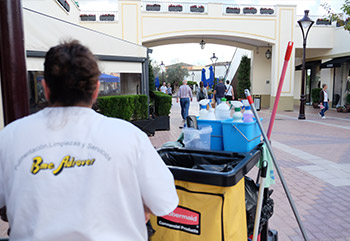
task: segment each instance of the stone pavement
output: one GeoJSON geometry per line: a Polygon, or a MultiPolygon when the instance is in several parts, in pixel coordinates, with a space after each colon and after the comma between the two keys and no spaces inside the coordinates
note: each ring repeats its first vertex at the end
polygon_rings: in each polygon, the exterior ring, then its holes
{"type": "MultiPolygon", "coordinates": [[[[350,113],[338,113],[332,109],[326,112],[327,119],[321,119],[318,115],[318,111],[310,106],[306,106],[306,120],[297,120],[298,108],[291,112],[278,112],[271,136],[272,146],[279,165],[300,215],[310,241],[350,241],[350,113]]],[[[275,203],[274,214],[269,223],[270,228],[278,231],[280,241],[298,241],[303,239],[277,174],[275,173],[277,183],[270,188],[274,190],[272,197],[275,203]]],[[[158,148],[168,141],[176,141],[180,134],[182,122],[179,105],[173,98],[173,105],[171,111],[171,131],[158,131],[150,139],[154,146],[158,148]]],[[[267,110],[262,110],[258,112],[266,131],[268,126],[271,113],[267,110]]],[[[190,114],[198,116],[198,106],[195,100],[191,103],[190,114]]],[[[5,236],[6,224],[0,222],[0,237],[5,236]]],[[[248,175],[255,180],[258,169],[254,168],[248,175]]]]}
{"type": "MultiPolygon", "coordinates": [[[[331,241],[350,240],[350,113],[337,113],[334,109],[326,112],[326,119],[321,119],[318,114],[319,110],[314,109],[310,106],[306,106],[306,120],[298,120],[298,108],[291,112],[277,112],[271,136],[272,145],[276,158],[308,235],[310,241],[331,241]]],[[[301,233],[277,174],[275,173],[277,183],[270,188],[274,190],[272,197],[275,203],[274,214],[269,223],[270,228],[278,231],[280,241],[294,241],[303,240],[301,233]]],[[[158,148],[167,141],[175,141],[182,131],[178,127],[182,125],[179,105],[173,99],[173,106],[171,112],[171,131],[157,131],[155,135],[150,138],[154,146],[158,148]]],[[[270,110],[262,110],[258,112],[266,131],[269,124],[271,114],[270,110]]],[[[197,101],[191,102],[190,115],[198,115],[197,101]]],[[[254,168],[248,175],[255,180],[258,169],[254,168]]]]}

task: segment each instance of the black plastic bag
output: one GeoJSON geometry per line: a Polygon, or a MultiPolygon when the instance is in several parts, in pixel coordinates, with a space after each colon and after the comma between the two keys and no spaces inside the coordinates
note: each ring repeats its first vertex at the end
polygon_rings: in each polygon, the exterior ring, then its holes
{"type": "MultiPolygon", "coordinates": [[[[259,187],[251,178],[247,177],[245,177],[245,198],[246,206],[247,226],[248,236],[252,235],[254,230],[254,226],[255,218],[257,203],[258,199],[259,187]]],[[[273,191],[274,190],[269,190],[269,193],[268,198],[263,200],[259,229],[259,233],[261,232],[262,228],[268,221],[272,216],[273,215],[274,201],[270,197],[273,191]]]]}

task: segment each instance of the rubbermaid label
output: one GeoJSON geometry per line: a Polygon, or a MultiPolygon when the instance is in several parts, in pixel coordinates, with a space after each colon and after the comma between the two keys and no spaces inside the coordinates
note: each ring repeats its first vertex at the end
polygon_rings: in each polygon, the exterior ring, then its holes
{"type": "Polygon", "coordinates": [[[200,235],[200,213],[198,212],[184,207],[178,206],[173,212],[168,215],[160,217],[157,218],[157,222],[159,226],[163,226],[164,227],[181,231],[197,235],[200,235]]]}

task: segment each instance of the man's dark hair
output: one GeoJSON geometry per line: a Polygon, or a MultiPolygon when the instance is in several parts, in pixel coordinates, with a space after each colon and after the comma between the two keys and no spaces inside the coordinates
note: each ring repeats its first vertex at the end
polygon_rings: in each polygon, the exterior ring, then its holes
{"type": "Polygon", "coordinates": [[[328,85],[326,84],[322,84],[322,88],[323,88],[328,85]]]}
{"type": "Polygon", "coordinates": [[[44,75],[45,81],[50,91],[49,102],[51,104],[59,104],[63,106],[72,106],[81,103],[87,104],[91,103],[93,93],[96,87],[100,73],[96,59],[88,48],[80,44],[78,40],[74,40],[69,42],[65,42],[50,49],[46,54],[44,66],[44,75]]]}
{"type": "Polygon", "coordinates": [[[229,84],[230,83],[229,80],[226,80],[226,84],[229,84]]]}

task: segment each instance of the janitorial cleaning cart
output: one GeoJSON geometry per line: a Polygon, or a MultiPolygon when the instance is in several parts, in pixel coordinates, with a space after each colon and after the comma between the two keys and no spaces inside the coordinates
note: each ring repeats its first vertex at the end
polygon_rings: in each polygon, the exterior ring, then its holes
{"type": "Polygon", "coordinates": [[[245,200],[245,192],[244,177],[251,168],[253,168],[260,158],[261,152],[259,148],[255,148],[249,152],[245,153],[240,153],[221,151],[210,151],[194,149],[166,148],[158,150],[158,152],[173,174],[175,179],[175,183],[179,199],[179,205],[171,214],[161,217],[152,217],[151,222],[155,232],[152,241],[164,240],[171,241],[194,241],[198,240],[223,241],[247,241],[247,230],[245,200]]]}

